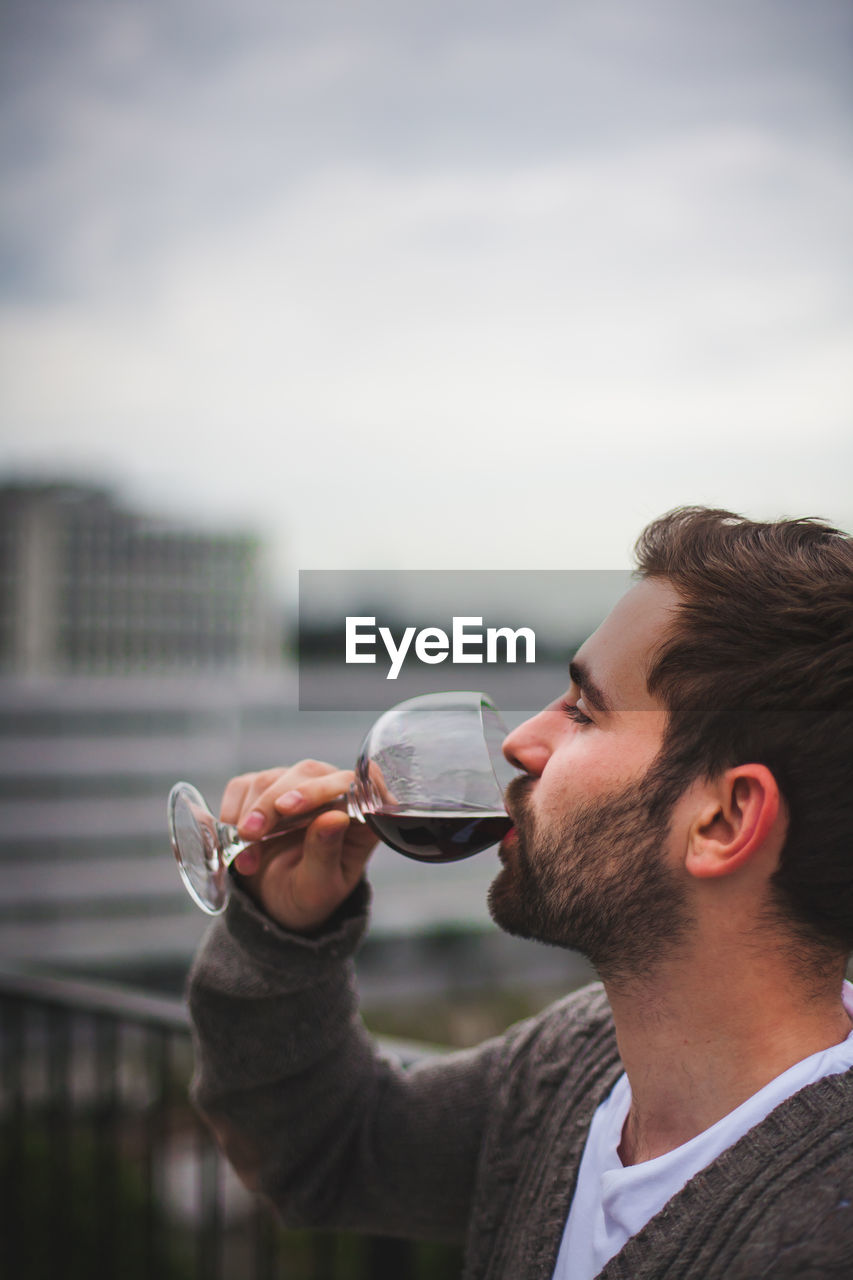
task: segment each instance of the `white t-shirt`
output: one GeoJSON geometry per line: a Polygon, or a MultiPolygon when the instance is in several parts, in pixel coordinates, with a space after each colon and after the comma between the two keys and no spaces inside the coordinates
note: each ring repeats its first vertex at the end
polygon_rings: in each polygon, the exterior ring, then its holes
{"type": "MultiPolygon", "coordinates": [[[[617,1154],[631,1101],[630,1085],[624,1073],[596,1111],[590,1128],[552,1280],[592,1280],[604,1266],[685,1184],[795,1092],[827,1076],[840,1073],[853,1066],[853,1030],[846,1040],[795,1064],[722,1119],[683,1145],[657,1158],[625,1167],[617,1154]]],[[[853,986],[845,981],[842,996],[844,1007],[853,1021],[853,986]]]]}

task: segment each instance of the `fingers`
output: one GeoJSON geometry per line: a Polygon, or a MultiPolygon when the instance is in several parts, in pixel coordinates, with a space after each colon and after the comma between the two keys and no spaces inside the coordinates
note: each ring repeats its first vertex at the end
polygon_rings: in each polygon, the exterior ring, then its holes
{"type": "MultiPolygon", "coordinates": [[[[347,793],[355,777],[352,770],[335,770],[320,777],[308,778],[294,786],[291,780],[271,789],[269,794],[275,816],[290,818],[309,813],[347,793]]],[[[269,797],[261,797],[261,803],[265,803],[269,797]]]]}
{"type": "Polygon", "coordinates": [[[337,874],[341,865],[344,843],[349,827],[350,821],[346,814],[333,812],[320,815],[305,832],[303,856],[307,871],[325,881],[337,874]]]}
{"type": "Polygon", "coordinates": [[[222,821],[235,825],[243,839],[257,839],[273,830],[280,816],[290,817],[308,813],[347,791],[353,778],[353,772],[341,770],[329,764],[313,760],[304,760],[293,766],[240,775],[229,782],[224,793],[220,813],[222,821]]]}
{"type": "Polygon", "coordinates": [[[307,831],[301,859],[292,870],[287,911],[291,927],[312,928],[326,920],[354,888],[361,876],[370,853],[370,848],[354,852],[350,838],[351,825],[345,814],[330,812],[318,817],[307,831]]]}
{"type": "Polygon", "coordinates": [[[244,774],[234,778],[227,784],[223,797],[220,814],[222,820],[238,826],[242,825],[254,806],[254,801],[267,790],[275,786],[278,780],[294,771],[292,767],[285,767],[244,774]]]}
{"type": "Polygon", "coordinates": [[[268,915],[290,930],[310,931],[326,920],[355,887],[378,840],[367,825],[353,820],[339,808],[315,812],[347,792],[355,776],[351,770],[340,770],[326,763],[306,759],[296,765],[237,776],[226,786],[221,809],[221,819],[236,826],[241,838],[252,843],[238,854],[235,863],[246,889],[268,915]],[[296,819],[295,827],[279,832],[284,819],[296,819]]]}
{"type": "Polygon", "coordinates": [[[226,786],[223,796],[220,809],[220,820],[235,826],[242,810],[244,797],[248,791],[253,775],[245,774],[231,779],[226,786]]]}
{"type": "Polygon", "coordinates": [[[292,870],[302,859],[307,859],[313,869],[319,871],[336,871],[341,860],[344,842],[351,823],[345,812],[328,811],[304,826],[289,832],[283,832],[281,837],[249,845],[235,857],[235,868],[244,876],[252,876],[273,859],[283,869],[292,870]]]}
{"type": "Polygon", "coordinates": [[[287,929],[302,932],[310,931],[325,922],[357,884],[370,852],[363,850],[356,858],[349,846],[350,821],[344,813],[331,811],[318,816],[300,835],[301,842],[280,854],[269,851],[279,848],[278,840],[265,845],[256,872],[244,882],[246,889],[267,914],[287,929]]]}

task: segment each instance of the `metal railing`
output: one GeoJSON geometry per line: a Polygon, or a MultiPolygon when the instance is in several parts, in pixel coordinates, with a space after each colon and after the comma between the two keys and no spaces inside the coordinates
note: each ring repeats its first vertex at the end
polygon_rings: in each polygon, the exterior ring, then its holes
{"type": "Polygon", "coordinates": [[[116,987],[26,973],[0,973],[0,1213],[6,1220],[1,1251],[9,1274],[18,1280],[115,1278],[123,1280],[420,1280],[448,1280],[461,1272],[458,1250],[381,1238],[281,1230],[266,1205],[243,1188],[187,1101],[191,1056],[188,1016],[183,1003],[116,987]]]}

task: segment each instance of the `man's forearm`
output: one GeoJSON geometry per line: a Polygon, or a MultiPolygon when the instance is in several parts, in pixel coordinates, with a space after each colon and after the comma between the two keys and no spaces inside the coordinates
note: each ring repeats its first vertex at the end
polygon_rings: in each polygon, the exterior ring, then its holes
{"type": "Polygon", "coordinates": [[[463,1238],[490,1091],[488,1081],[501,1050],[499,1043],[405,1071],[380,1056],[358,1017],[351,958],[365,927],[368,892],[362,883],[318,938],[301,938],[278,929],[238,890],[224,918],[214,925],[192,970],[189,995],[197,1050],[193,1096],[246,1184],[270,1197],[286,1222],[446,1239],[463,1238]]]}

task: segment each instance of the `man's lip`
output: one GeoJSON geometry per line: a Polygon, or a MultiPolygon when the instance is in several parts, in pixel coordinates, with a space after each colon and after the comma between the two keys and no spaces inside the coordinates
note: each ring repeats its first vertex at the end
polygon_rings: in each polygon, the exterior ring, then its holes
{"type": "Polygon", "coordinates": [[[507,864],[514,850],[516,831],[515,825],[512,825],[500,841],[497,847],[497,853],[500,860],[503,865],[507,864]]]}

